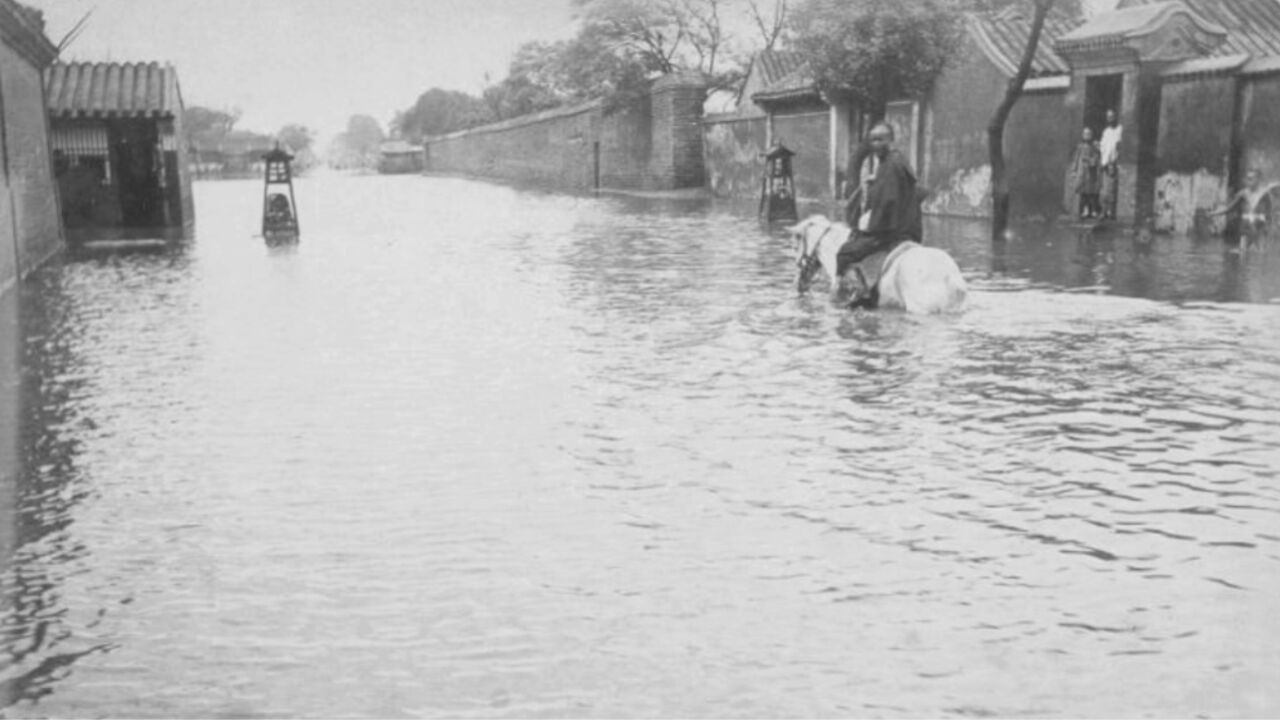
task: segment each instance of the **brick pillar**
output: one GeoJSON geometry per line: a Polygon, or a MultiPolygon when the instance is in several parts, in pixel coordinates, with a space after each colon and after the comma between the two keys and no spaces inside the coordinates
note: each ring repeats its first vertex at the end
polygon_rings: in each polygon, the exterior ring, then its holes
{"type": "Polygon", "coordinates": [[[706,171],[703,152],[702,111],[707,89],[706,80],[698,73],[682,73],[663,77],[656,82],[651,90],[652,106],[652,146],[648,172],[645,181],[647,189],[671,189],[701,187],[706,184],[706,171]]]}

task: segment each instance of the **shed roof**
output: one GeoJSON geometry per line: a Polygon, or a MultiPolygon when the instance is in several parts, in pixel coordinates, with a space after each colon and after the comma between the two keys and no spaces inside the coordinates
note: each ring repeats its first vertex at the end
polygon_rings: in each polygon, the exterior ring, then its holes
{"type": "MultiPolygon", "coordinates": [[[[1221,27],[1228,34],[1225,42],[1211,52],[1211,56],[1228,56],[1240,54],[1247,54],[1253,57],[1280,55],[1280,0],[1181,0],[1184,4],[1201,17],[1221,27]]],[[[1117,10],[1128,10],[1165,4],[1154,0],[1121,0],[1117,10]]]]}
{"type": "MultiPolygon", "coordinates": [[[[1012,5],[996,13],[971,13],[966,16],[966,29],[980,49],[1005,73],[1011,76],[1016,73],[1021,57],[1030,35],[1031,17],[1024,13],[1020,6],[1012,5]]],[[[1069,64],[1054,50],[1054,41],[1069,32],[1081,23],[1063,13],[1052,13],[1047,16],[1033,60],[1031,73],[1032,77],[1069,73],[1069,64]]]]}
{"type": "Polygon", "coordinates": [[[108,63],[75,62],[53,64],[44,72],[48,107],[52,118],[81,117],[174,117],[180,114],[183,108],[176,72],[171,65],[155,63],[108,63]]]}
{"type": "Polygon", "coordinates": [[[423,152],[423,148],[403,140],[391,140],[382,142],[379,147],[379,152],[385,155],[408,154],[415,154],[423,152]]]}
{"type": "Polygon", "coordinates": [[[761,89],[751,95],[751,100],[770,102],[809,96],[817,97],[818,93],[810,70],[802,55],[794,51],[768,50],[759,53],[754,57],[749,72],[757,76],[758,80],[756,86],[761,89]]]}
{"type": "Polygon", "coordinates": [[[766,87],[776,82],[806,65],[800,52],[780,50],[766,50],[756,54],[752,61],[751,72],[757,72],[766,87]]]}

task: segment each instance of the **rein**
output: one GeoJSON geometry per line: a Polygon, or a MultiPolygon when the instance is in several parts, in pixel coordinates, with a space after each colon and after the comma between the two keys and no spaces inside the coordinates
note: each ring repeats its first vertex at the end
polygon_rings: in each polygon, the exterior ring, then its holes
{"type": "Polygon", "coordinates": [[[797,264],[803,270],[808,270],[810,266],[819,263],[818,252],[822,242],[835,226],[831,224],[819,235],[818,239],[814,242],[810,251],[802,254],[797,260],[797,264]]]}
{"type": "Polygon", "coordinates": [[[824,239],[834,227],[832,223],[821,233],[808,252],[801,253],[796,262],[798,268],[797,281],[798,290],[803,293],[807,289],[808,285],[821,262],[818,256],[818,252],[824,239]]]}

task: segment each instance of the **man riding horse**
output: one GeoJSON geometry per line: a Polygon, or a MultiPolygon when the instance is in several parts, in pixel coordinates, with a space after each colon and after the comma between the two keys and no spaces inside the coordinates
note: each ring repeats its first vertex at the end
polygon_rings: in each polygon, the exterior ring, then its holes
{"type": "Polygon", "coordinates": [[[842,279],[851,267],[862,285],[850,306],[875,306],[874,292],[857,264],[874,254],[889,251],[905,240],[922,241],[920,203],[916,193],[916,179],[905,157],[891,146],[895,136],[892,127],[882,121],[872,128],[868,136],[869,144],[859,148],[851,165],[851,181],[859,181],[859,187],[851,198],[846,212],[851,230],[849,238],[840,248],[837,257],[836,277],[842,279]]]}

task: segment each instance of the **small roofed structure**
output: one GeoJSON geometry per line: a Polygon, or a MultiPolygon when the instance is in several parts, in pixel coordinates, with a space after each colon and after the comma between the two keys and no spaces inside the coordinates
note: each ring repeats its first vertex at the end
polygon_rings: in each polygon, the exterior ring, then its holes
{"type": "Polygon", "coordinates": [[[55,168],[68,240],[74,244],[100,240],[135,239],[176,239],[190,236],[194,223],[194,209],[183,129],[184,109],[176,71],[171,65],[155,63],[107,63],[79,62],[53,64],[44,73],[55,168]]]}
{"type": "Polygon", "coordinates": [[[390,140],[382,143],[379,148],[379,154],[378,171],[383,174],[421,173],[424,168],[424,149],[402,140],[390,140]]]}

